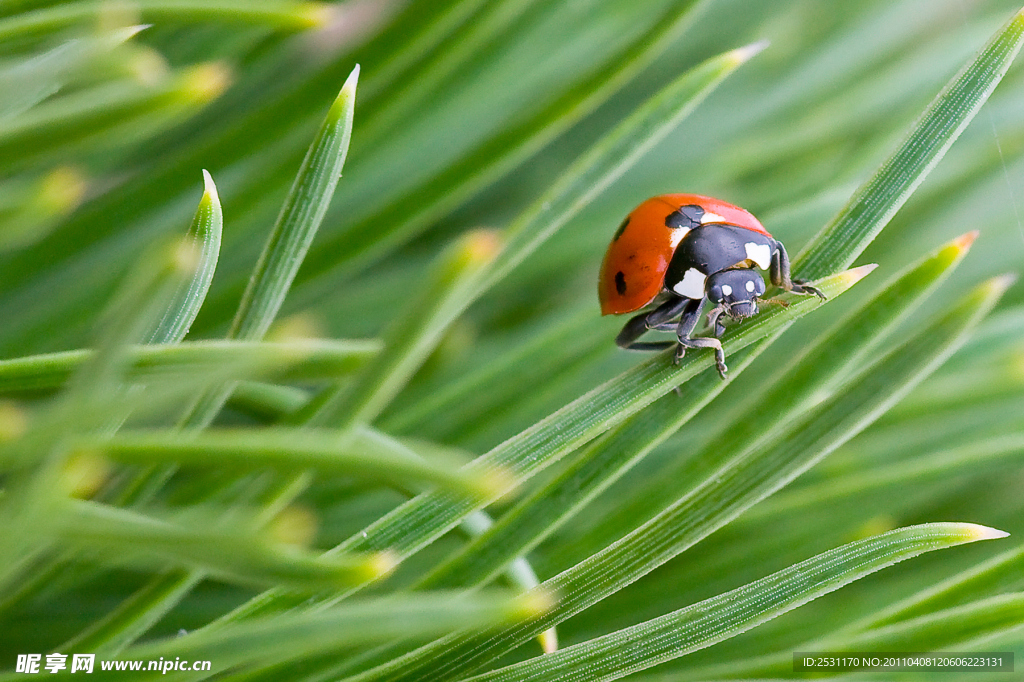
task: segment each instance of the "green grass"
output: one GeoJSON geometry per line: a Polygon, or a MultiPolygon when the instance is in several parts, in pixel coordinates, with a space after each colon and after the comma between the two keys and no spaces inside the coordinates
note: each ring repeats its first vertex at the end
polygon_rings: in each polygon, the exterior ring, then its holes
{"type": "Polygon", "coordinates": [[[94,672],[95,676],[237,681],[690,680],[793,678],[793,651],[1024,651],[1020,488],[1024,435],[1024,287],[1014,279],[1024,255],[1024,80],[1014,60],[1024,41],[1024,12],[1010,0],[821,3],[712,0],[276,3],[144,1],[130,3],[0,1],[0,562],[0,679],[13,679],[20,654],[91,653],[103,660],[211,660],[211,671],[94,672]],[[599,317],[594,284],[601,255],[622,216],[648,196],[668,192],[708,193],[752,210],[794,255],[794,276],[813,279],[829,299],[788,295],[723,336],[730,378],[721,381],[709,353],[633,355],[613,345],[621,320],[599,317]]]}

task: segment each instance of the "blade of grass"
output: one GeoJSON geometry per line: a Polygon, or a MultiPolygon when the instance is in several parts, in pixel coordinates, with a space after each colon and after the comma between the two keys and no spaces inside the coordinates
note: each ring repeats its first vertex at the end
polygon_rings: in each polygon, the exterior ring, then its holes
{"type": "Polygon", "coordinates": [[[298,472],[308,469],[327,475],[357,475],[387,481],[417,480],[436,484],[462,495],[493,495],[495,489],[504,487],[499,479],[462,472],[434,462],[397,455],[392,450],[381,447],[375,440],[355,434],[352,439],[339,439],[334,432],[278,427],[279,428],[206,430],[183,440],[178,430],[130,431],[112,435],[80,439],[72,446],[74,450],[101,453],[115,461],[126,464],[157,464],[176,463],[181,465],[246,470],[269,468],[291,472],[298,472]]]}
{"type": "Polygon", "coordinates": [[[809,242],[793,262],[793,270],[802,277],[813,279],[848,267],[878,234],[940,160],[988,98],[1005,74],[1024,42],[1024,10],[1021,10],[996,33],[975,59],[966,64],[937,96],[914,125],[907,138],[869,180],[862,185],[836,217],[809,242]]]}
{"type": "Polygon", "coordinates": [[[222,210],[216,186],[210,173],[203,169],[204,191],[192,223],[184,239],[193,245],[198,255],[198,263],[193,276],[177,291],[162,318],[144,343],[150,344],[176,343],[184,339],[204,302],[215,272],[219,255],[223,222],[222,210]]]}
{"type": "MultiPolygon", "coordinates": [[[[259,366],[263,374],[279,374],[284,381],[334,378],[354,371],[380,350],[380,344],[374,340],[328,340],[311,339],[282,342],[222,341],[218,340],[127,347],[127,379],[133,382],[145,382],[164,375],[186,371],[190,368],[211,368],[243,364],[259,366]]],[[[94,351],[86,349],[0,360],[0,393],[43,392],[58,389],[65,385],[73,374],[94,356],[94,351]]]]}
{"type": "Polygon", "coordinates": [[[934,523],[904,528],[836,548],[749,584],[652,620],[545,655],[470,678],[479,682],[492,682],[528,679],[534,682],[543,682],[570,679],[582,681],[614,680],[702,649],[746,631],[821,596],[882,569],[923,553],[981,540],[1005,537],[1006,533],[982,526],[958,523],[934,523]]]}
{"type": "MultiPolygon", "coordinates": [[[[779,374],[784,378],[775,383],[738,424],[733,424],[708,446],[717,460],[725,453],[741,452],[750,441],[762,438],[766,422],[779,428],[806,411],[807,404],[829,394],[845,376],[867,370],[871,354],[890,334],[893,328],[928,296],[960,262],[976,236],[972,233],[956,240],[913,265],[800,354],[779,374]]],[[[667,396],[629,420],[579,456],[565,472],[511,509],[486,536],[480,537],[456,553],[423,580],[425,586],[471,585],[493,576],[495,569],[539,543],[589,500],[685,424],[695,411],[682,410],[684,404],[667,396]]],[[[697,387],[692,380],[683,386],[697,410],[718,394],[715,385],[697,387]]],[[[753,358],[778,336],[774,335],[758,343],[753,358]]]]}
{"type": "MultiPolygon", "coordinates": [[[[256,340],[261,339],[275,318],[325,214],[340,177],[348,151],[351,134],[359,67],[356,66],[346,81],[309,149],[249,282],[228,334],[231,339],[256,340]]],[[[200,428],[211,423],[230,394],[232,386],[204,395],[183,419],[182,424],[191,428],[200,428]]]]}
{"type": "MultiPolygon", "coordinates": [[[[189,21],[226,21],[264,25],[283,30],[301,30],[321,25],[330,17],[323,3],[265,1],[256,6],[247,2],[188,0],[136,0],[132,8],[138,9],[142,22],[189,21]]],[[[23,37],[49,33],[87,22],[99,20],[108,8],[102,1],[63,2],[53,7],[39,9],[0,19],[0,40],[15,40],[23,37]]]]}
{"type": "MultiPolygon", "coordinates": [[[[323,649],[442,633],[463,627],[480,628],[518,621],[550,608],[551,598],[543,593],[512,597],[501,594],[472,594],[443,592],[437,594],[371,599],[312,614],[291,615],[237,625],[215,632],[198,631],[185,636],[137,646],[124,652],[124,658],[152,660],[183,658],[215,661],[219,672],[256,661],[290,660],[311,657],[323,649]]],[[[196,673],[188,673],[187,679],[197,679],[196,673]]],[[[156,679],[178,679],[171,675],[156,679]]]]}
{"type": "Polygon", "coordinates": [[[362,682],[373,680],[440,680],[467,673],[637,580],[738,516],[744,510],[784,486],[871,423],[943,362],[964,340],[1012,282],[1002,276],[980,286],[965,297],[944,316],[889,353],[884,360],[845,391],[820,404],[786,432],[750,452],[737,454],[681,498],[631,533],[600,552],[542,584],[563,596],[553,612],[535,621],[484,636],[452,635],[352,679],[362,682]]]}
{"type": "Polygon", "coordinates": [[[57,528],[61,547],[84,552],[98,561],[118,565],[186,565],[234,582],[246,584],[288,584],[318,589],[335,589],[381,577],[391,570],[393,563],[386,554],[376,553],[325,558],[290,547],[276,546],[257,536],[237,529],[217,530],[215,518],[195,519],[186,526],[161,520],[134,512],[93,502],[77,501],[68,504],[57,528]]]}

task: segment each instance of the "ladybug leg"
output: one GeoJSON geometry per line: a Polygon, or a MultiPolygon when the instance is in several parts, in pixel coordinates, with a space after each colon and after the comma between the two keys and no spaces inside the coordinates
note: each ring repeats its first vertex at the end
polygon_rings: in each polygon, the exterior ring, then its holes
{"type": "Polygon", "coordinates": [[[725,380],[727,370],[724,353],[721,343],[717,338],[690,338],[700,318],[700,311],[707,298],[691,301],[683,313],[677,328],[678,345],[676,351],[674,361],[677,365],[684,356],[687,348],[713,348],[715,352],[716,365],[721,377],[725,380]]]}
{"type": "Polygon", "coordinates": [[[773,285],[781,287],[785,290],[800,294],[813,294],[824,300],[826,296],[818,289],[808,284],[803,280],[792,280],[790,274],[790,261],[784,245],[776,240],[776,250],[772,258],[770,269],[770,278],[773,285]]]}
{"type": "Polygon", "coordinates": [[[676,330],[677,324],[668,322],[678,316],[690,302],[690,299],[680,298],[673,298],[651,311],[633,317],[624,326],[616,338],[616,343],[620,348],[632,350],[649,351],[663,350],[675,346],[673,342],[666,341],[652,342],[640,342],[636,341],[649,330],[676,330]]]}
{"type": "Polygon", "coordinates": [[[721,337],[725,330],[724,326],[720,319],[723,313],[725,313],[726,309],[723,304],[720,304],[710,311],[708,315],[708,325],[714,329],[714,333],[716,337],[721,337]]]}

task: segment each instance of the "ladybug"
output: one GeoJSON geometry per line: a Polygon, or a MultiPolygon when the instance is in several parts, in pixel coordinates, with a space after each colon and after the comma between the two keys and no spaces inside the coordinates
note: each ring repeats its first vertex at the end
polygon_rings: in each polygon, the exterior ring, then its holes
{"type": "Polygon", "coordinates": [[[619,347],[634,350],[660,350],[674,346],[676,364],[689,348],[714,348],[718,371],[724,380],[727,370],[721,342],[715,338],[692,338],[705,302],[714,304],[708,315],[708,323],[717,338],[723,333],[722,314],[739,321],[758,313],[758,298],[766,292],[765,280],[757,270],[769,270],[771,283],[787,291],[826,298],[821,291],[801,280],[791,280],[789,257],[782,243],[774,239],[758,220],[746,210],[714,198],[692,194],[669,194],[648,198],[630,213],[616,231],[602,263],[598,286],[602,315],[630,313],[655,303],[655,308],[629,319],[615,340],[619,347]],[[678,342],[641,342],[637,340],[648,330],[676,331],[678,342]]]}

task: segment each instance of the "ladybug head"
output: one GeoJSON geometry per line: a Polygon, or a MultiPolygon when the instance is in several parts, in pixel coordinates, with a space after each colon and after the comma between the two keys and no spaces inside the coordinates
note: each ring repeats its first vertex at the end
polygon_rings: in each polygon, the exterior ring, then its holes
{"type": "Polygon", "coordinates": [[[752,269],[735,269],[721,271],[710,276],[707,281],[705,290],[709,299],[719,305],[724,313],[735,319],[740,319],[752,316],[758,312],[757,298],[765,293],[766,287],[762,276],[756,271],[752,269]]]}

